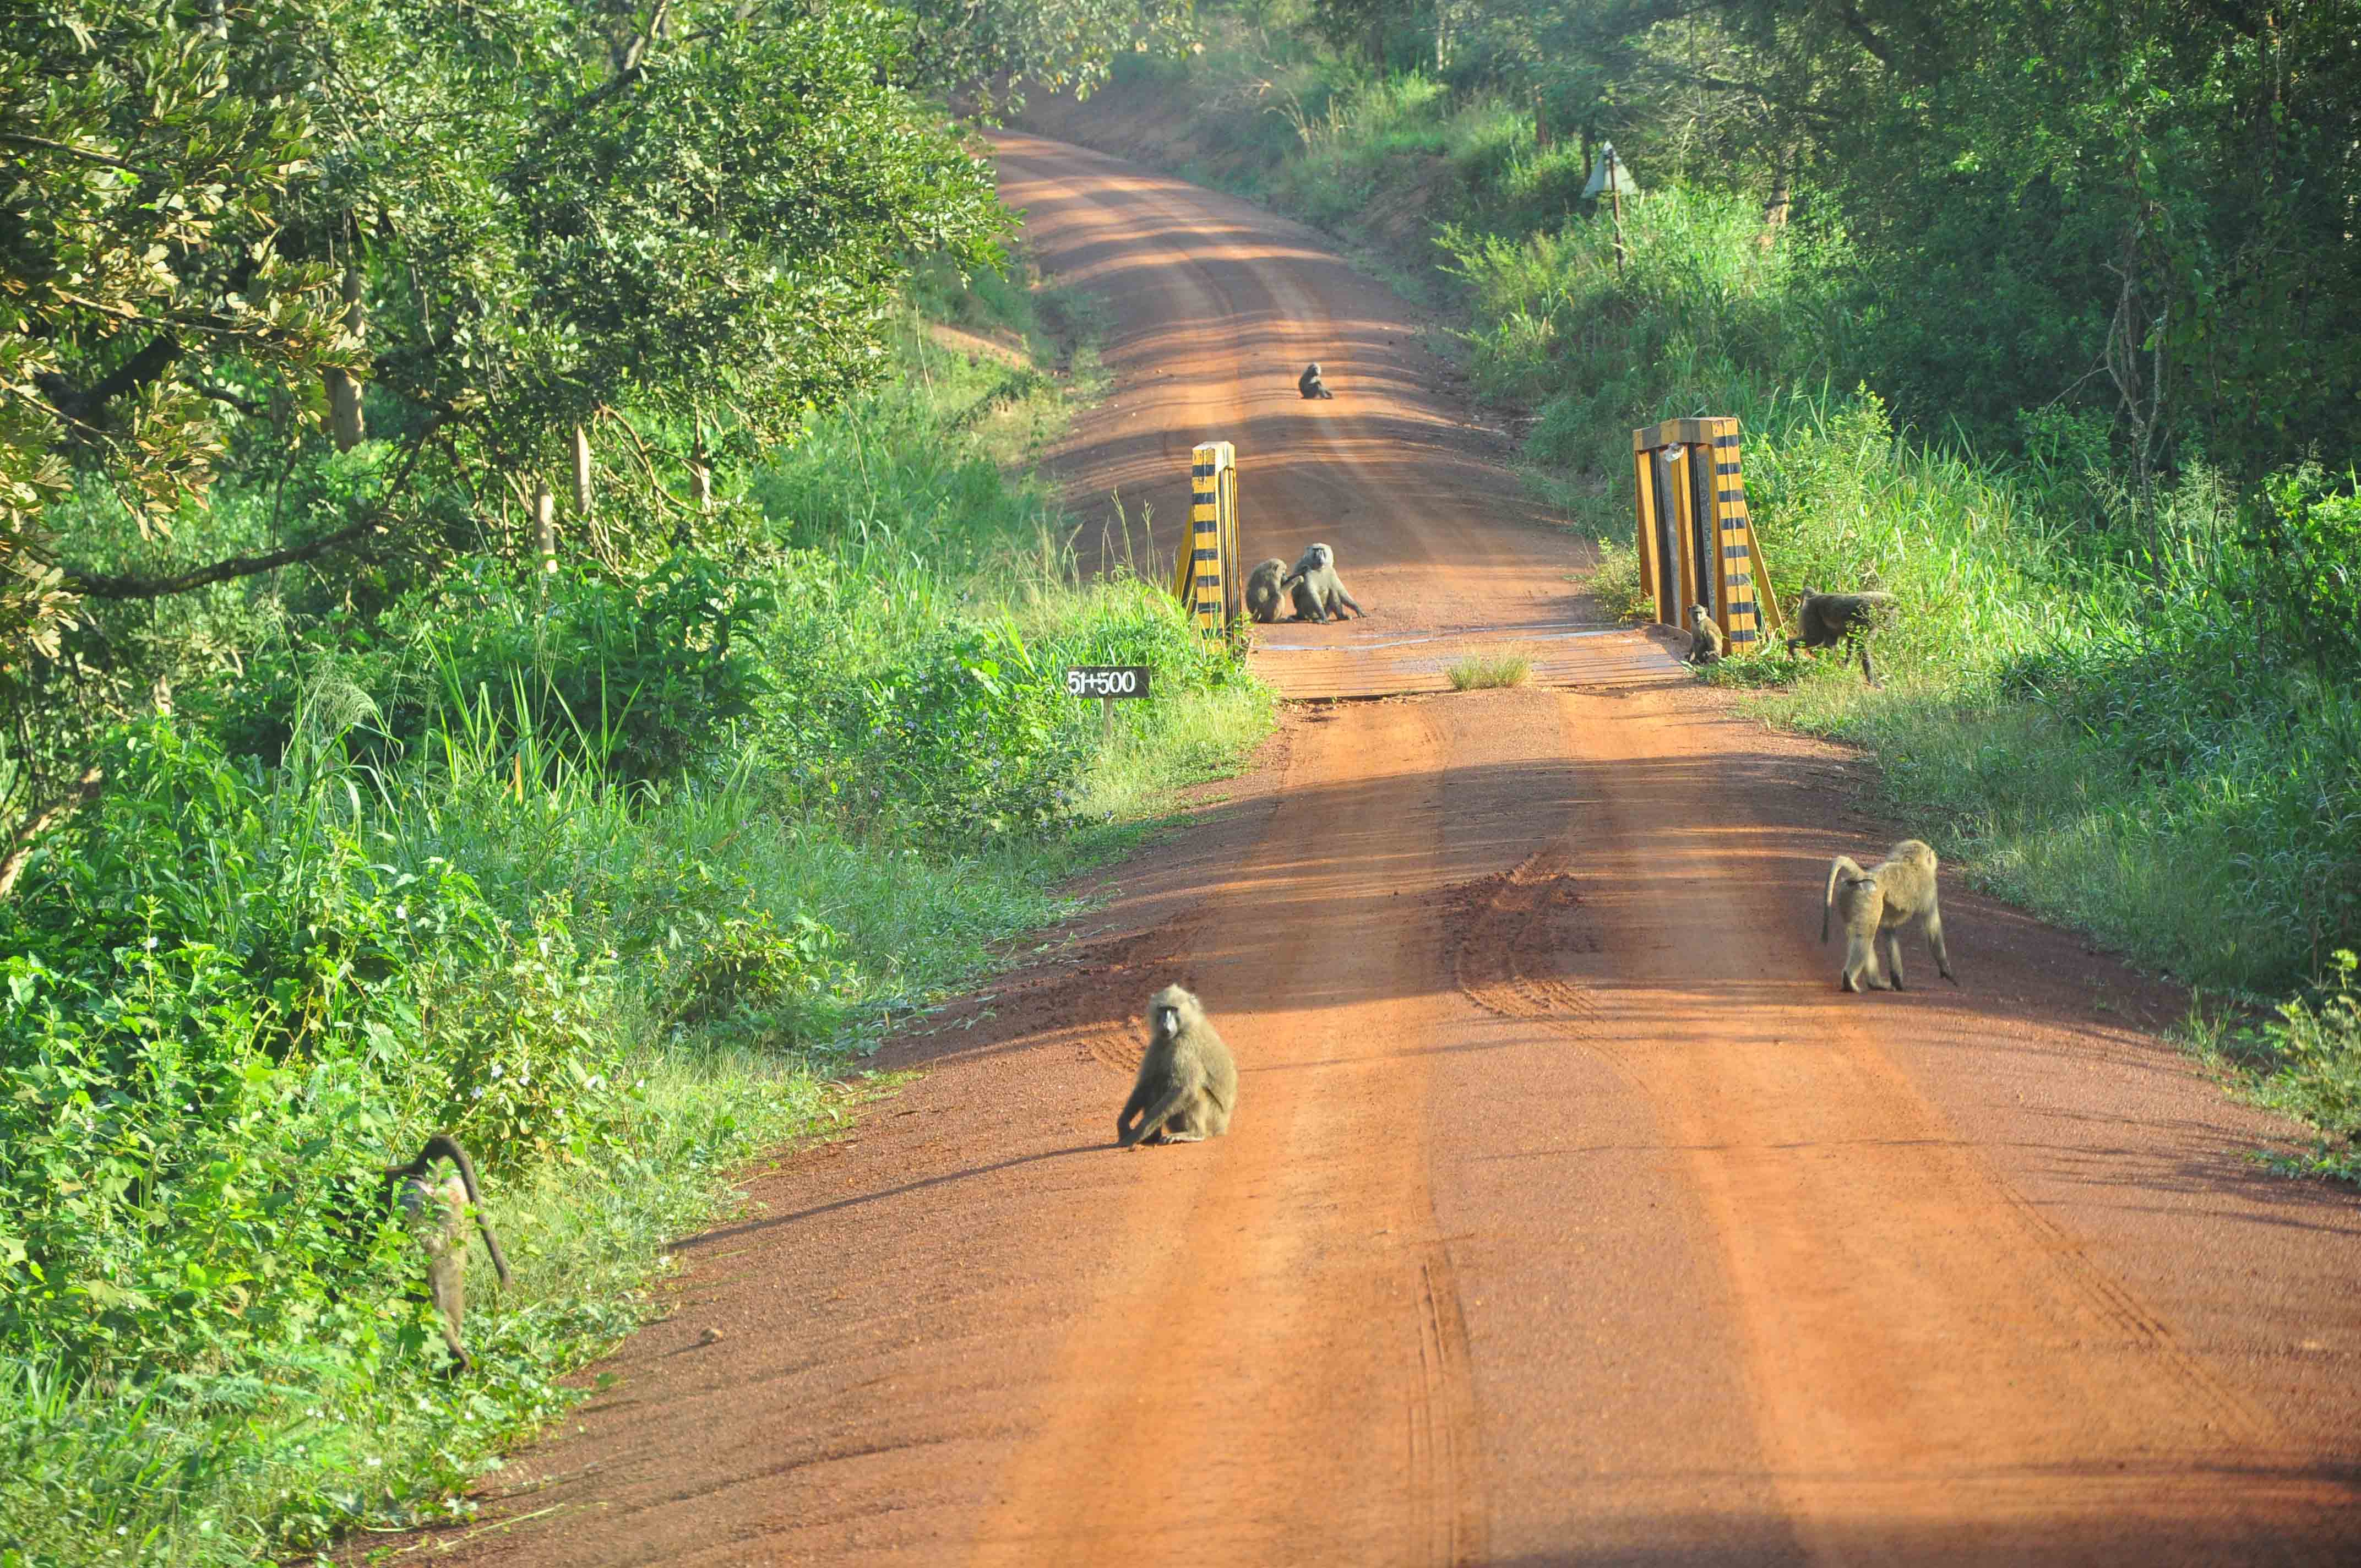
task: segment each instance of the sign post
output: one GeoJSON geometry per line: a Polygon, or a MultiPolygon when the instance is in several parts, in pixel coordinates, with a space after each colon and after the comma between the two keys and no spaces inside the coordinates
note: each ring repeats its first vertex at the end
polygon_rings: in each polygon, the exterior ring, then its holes
{"type": "Polygon", "coordinates": [[[1192,451],[1192,504],[1191,527],[1180,546],[1175,570],[1175,591],[1204,636],[1218,637],[1241,612],[1242,577],[1239,567],[1235,455],[1231,442],[1211,442],[1199,444],[1192,451]]]}
{"type": "Polygon", "coordinates": [[[1672,420],[1633,432],[1638,552],[1642,590],[1653,596],[1659,622],[1694,631],[1690,606],[1702,603],[1722,627],[1733,655],[1762,651],[1783,620],[1749,520],[1741,464],[1739,422],[1731,417],[1672,420]]]}
{"type": "Polygon", "coordinates": [[[1070,696],[1098,698],[1101,711],[1103,738],[1112,733],[1114,705],[1117,700],[1142,700],[1150,696],[1150,667],[1138,665],[1114,666],[1073,666],[1066,670],[1065,682],[1070,696]]]}

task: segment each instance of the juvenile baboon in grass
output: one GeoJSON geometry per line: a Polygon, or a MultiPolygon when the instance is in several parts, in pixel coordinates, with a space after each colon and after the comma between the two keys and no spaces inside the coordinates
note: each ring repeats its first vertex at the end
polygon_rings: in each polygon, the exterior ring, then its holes
{"type": "Polygon", "coordinates": [[[1785,641],[1789,652],[1836,647],[1848,641],[1858,651],[1866,682],[1872,686],[1878,684],[1872,666],[1867,638],[1894,598],[1891,593],[1817,594],[1806,591],[1796,610],[1796,633],[1785,641]]]}
{"type": "Polygon", "coordinates": [[[464,1280],[467,1253],[467,1217],[472,1210],[501,1284],[511,1283],[511,1274],[481,1200],[476,1175],[467,1153],[452,1136],[439,1133],[429,1136],[413,1160],[382,1169],[378,1187],[381,1206],[396,1210],[425,1255],[427,1290],[443,1321],[443,1336],[460,1370],[472,1369],[473,1362],[463,1343],[464,1280]],[[438,1179],[428,1174],[441,1159],[449,1159],[456,1173],[438,1179]]]}
{"type": "Polygon", "coordinates": [[[1849,945],[1839,980],[1841,991],[1859,992],[1864,975],[1869,988],[1905,990],[1900,938],[1904,927],[1915,922],[1922,926],[1942,977],[1958,985],[1948,961],[1938,900],[1938,856],[1927,843],[1911,839],[1895,844],[1886,861],[1866,872],[1848,856],[1839,855],[1831,863],[1824,899],[1823,942],[1828,941],[1831,913],[1846,932],[1849,945]],[[1891,981],[1879,973],[1875,943],[1883,935],[1891,981]]]}
{"type": "Polygon", "coordinates": [[[1690,645],[1686,657],[1688,662],[1701,665],[1718,663],[1724,657],[1725,641],[1723,632],[1703,604],[1691,606],[1693,627],[1690,645]]]}
{"type": "Polygon", "coordinates": [[[1304,400],[1333,399],[1334,394],[1325,384],[1320,364],[1315,361],[1308,364],[1299,378],[1299,393],[1304,400]]]}
{"type": "Polygon", "coordinates": [[[1150,1036],[1133,1091],[1117,1119],[1117,1143],[1123,1148],[1147,1144],[1198,1141],[1224,1134],[1235,1104],[1237,1076],[1232,1055],[1206,1016],[1198,996],[1174,983],[1152,995],[1145,1016],[1150,1036]]]}
{"type": "Polygon", "coordinates": [[[1279,558],[1268,558],[1257,565],[1248,575],[1245,588],[1245,602],[1254,621],[1266,624],[1276,622],[1288,597],[1283,588],[1287,569],[1286,563],[1279,558]]]}
{"type": "Polygon", "coordinates": [[[1357,616],[1367,614],[1345,588],[1334,568],[1333,549],[1322,542],[1310,546],[1290,570],[1284,585],[1290,589],[1298,618],[1322,623],[1331,619],[1344,619],[1343,607],[1349,607],[1357,616]]]}

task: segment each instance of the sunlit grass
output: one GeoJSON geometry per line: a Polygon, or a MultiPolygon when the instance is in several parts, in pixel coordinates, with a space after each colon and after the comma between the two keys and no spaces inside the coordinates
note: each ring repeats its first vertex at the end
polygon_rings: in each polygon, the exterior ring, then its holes
{"type": "Polygon", "coordinates": [[[1532,661],[1527,653],[1511,652],[1463,657],[1449,666],[1445,673],[1454,691],[1517,686],[1523,684],[1531,677],[1532,661]]]}

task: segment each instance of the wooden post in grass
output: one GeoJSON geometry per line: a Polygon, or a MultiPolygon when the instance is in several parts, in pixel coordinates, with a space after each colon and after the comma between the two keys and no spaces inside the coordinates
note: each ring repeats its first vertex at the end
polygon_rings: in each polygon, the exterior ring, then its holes
{"type": "Polygon", "coordinates": [[[1703,603],[1723,629],[1731,656],[1761,651],[1783,623],[1748,516],[1740,456],[1739,424],[1734,417],[1674,420],[1633,432],[1637,539],[1642,589],[1654,597],[1658,622],[1694,631],[1690,606],[1703,603]]]}

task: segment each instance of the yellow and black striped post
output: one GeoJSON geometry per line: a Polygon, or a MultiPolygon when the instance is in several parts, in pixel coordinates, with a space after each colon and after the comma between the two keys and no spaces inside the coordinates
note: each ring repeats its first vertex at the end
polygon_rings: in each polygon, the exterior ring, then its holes
{"type": "Polygon", "coordinates": [[[1176,565],[1175,591],[1194,618],[1202,633],[1219,637],[1238,610],[1242,584],[1237,568],[1238,556],[1235,460],[1231,442],[1213,442],[1197,445],[1192,452],[1192,512],[1190,534],[1181,546],[1176,565]]]}
{"type": "Polygon", "coordinates": [[[1638,543],[1642,588],[1655,598],[1659,621],[1691,630],[1689,606],[1702,602],[1720,623],[1732,653],[1758,651],[1783,624],[1751,525],[1745,499],[1736,418],[1674,420],[1633,432],[1638,543]]]}

